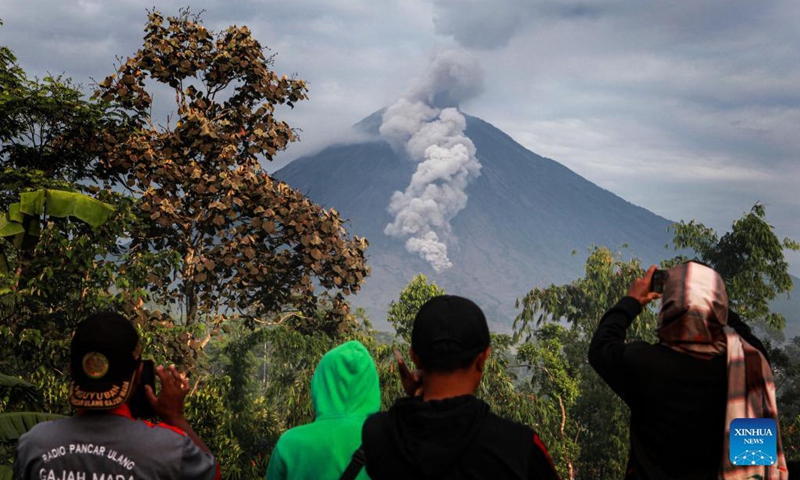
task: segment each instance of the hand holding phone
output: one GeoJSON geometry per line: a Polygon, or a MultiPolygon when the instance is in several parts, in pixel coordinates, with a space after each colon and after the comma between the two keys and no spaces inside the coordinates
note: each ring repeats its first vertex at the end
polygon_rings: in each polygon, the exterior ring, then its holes
{"type": "Polygon", "coordinates": [[[644,277],[638,278],[632,283],[628,290],[627,296],[631,297],[638,301],[643,306],[655,299],[660,298],[661,294],[652,290],[653,286],[653,280],[654,274],[658,271],[656,265],[652,265],[645,274],[644,277]]]}
{"type": "Polygon", "coordinates": [[[154,389],[149,386],[145,386],[146,396],[153,409],[164,422],[174,426],[178,423],[185,422],[184,411],[184,404],[185,398],[190,390],[190,385],[188,379],[185,374],[181,372],[173,365],[166,367],[160,365],[154,370],[160,381],[160,393],[156,396],[154,389]]]}

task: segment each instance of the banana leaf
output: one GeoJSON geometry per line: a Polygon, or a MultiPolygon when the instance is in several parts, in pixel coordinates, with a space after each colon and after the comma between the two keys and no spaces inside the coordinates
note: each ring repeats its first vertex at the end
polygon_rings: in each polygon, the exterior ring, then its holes
{"type": "MultiPolygon", "coordinates": [[[[44,214],[60,218],[71,216],[88,223],[91,227],[96,228],[105,223],[115,211],[114,207],[91,197],[75,192],[43,189],[31,192],[24,192],[20,194],[20,203],[10,204],[8,212],[0,215],[0,237],[9,238],[15,248],[20,249],[32,248],[37,242],[41,231],[39,217],[44,214]]],[[[0,274],[8,273],[10,269],[7,258],[0,248],[0,274]]]]}
{"type": "Polygon", "coordinates": [[[21,223],[21,221],[16,221],[11,219],[11,212],[9,211],[4,215],[0,215],[0,237],[6,237],[13,236],[24,232],[24,228],[21,223]]]}
{"type": "Polygon", "coordinates": [[[23,215],[20,209],[20,203],[9,204],[8,218],[10,221],[19,223],[23,221],[23,215]]]}
{"type": "Polygon", "coordinates": [[[10,466],[0,465],[0,480],[13,480],[13,470],[10,466]]]}
{"type": "Polygon", "coordinates": [[[32,384],[19,378],[0,373],[0,392],[2,392],[6,389],[11,388],[27,388],[33,390],[35,390],[36,387],[32,384]]]}
{"type": "MultiPolygon", "coordinates": [[[[4,396],[11,402],[22,401],[29,405],[37,405],[41,399],[35,386],[30,383],[15,377],[0,373],[0,396],[4,396]]],[[[0,291],[0,295],[4,292],[0,291]]]]}
{"type": "Polygon", "coordinates": [[[64,416],[55,414],[35,412],[14,412],[0,414],[0,442],[12,442],[18,440],[20,436],[27,432],[40,422],[55,420],[65,418],[64,416]]]}
{"type": "Polygon", "coordinates": [[[38,217],[44,214],[59,218],[74,217],[87,223],[95,229],[105,223],[115,210],[113,206],[76,192],[43,189],[31,192],[24,192],[20,194],[20,202],[9,206],[9,211],[4,215],[0,215],[0,236],[5,237],[14,236],[16,243],[20,243],[25,235],[38,237],[40,230],[38,217]]]}
{"type": "Polygon", "coordinates": [[[38,216],[44,214],[55,217],[62,218],[70,216],[77,218],[96,228],[104,224],[115,210],[112,206],[88,196],[79,193],[57,190],[41,190],[32,192],[25,192],[20,195],[20,212],[25,214],[38,216]]]}

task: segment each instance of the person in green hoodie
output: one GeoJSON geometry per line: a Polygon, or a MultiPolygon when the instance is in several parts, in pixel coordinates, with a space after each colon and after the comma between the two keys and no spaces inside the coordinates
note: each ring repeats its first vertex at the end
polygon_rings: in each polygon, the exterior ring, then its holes
{"type": "MultiPolygon", "coordinates": [[[[314,422],[290,429],[281,436],[271,456],[266,475],[266,480],[338,480],[351,461],[353,453],[361,444],[361,429],[366,418],[380,409],[380,393],[378,376],[374,362],[366,348],[358,341],[350,341],[331,350],[322,357],[311,380],[311,395],[316,417],[314,422]]],[[[370,479],[363,469],[356,480],[370,479]]]]}

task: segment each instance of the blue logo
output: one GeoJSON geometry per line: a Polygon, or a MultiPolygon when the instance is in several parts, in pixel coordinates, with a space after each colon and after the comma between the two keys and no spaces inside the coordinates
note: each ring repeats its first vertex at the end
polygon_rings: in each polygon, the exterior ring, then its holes
{"type": "Polygon", "coordinates": [[[733,465],[773,465],[777,460],[777,438],[778,432],[776,423],[773,419],[763,418],[750,419],[746,418],[732,420],[730,427],[730,433],[729,442],[730,446],[729,453],[730,460],[733,465]]]}

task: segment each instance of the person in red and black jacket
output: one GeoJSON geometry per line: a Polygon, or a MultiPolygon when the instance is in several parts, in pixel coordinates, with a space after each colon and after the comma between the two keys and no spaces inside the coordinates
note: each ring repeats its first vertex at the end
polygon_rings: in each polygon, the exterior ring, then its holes
{"type": "Polygon", "coordinates": [[[397,353],[401,376],[408,398],[400,399],[386,412],[376,414],[368,418],[362,429],[363,450],[367,472],[372,480],[399,479],[487,479],[552,480],[558,477],[547,450],[535,432],[527,426],[501,418],[490,411],[489,406],[475,395],[491,350],[489,330],[484,314],[476,304],[464,298],[450,295],[435,297],[422,306],[414,321],[410,353],[413,361],[419,370],[411,372],[397,353]]]}
{"type": "Polygon", "coordinates": [[[161,390],[157,396],[149,385],[144,386],[144,396],[163,423],[156,424],[134,419],[131,408],[133,393],[139,388],[143,369],[138,334],[134,326],[122,316],[114,313],[100,313],[89,317],[77,326],[71,342],[71,381],[69,385],[69,400],[78,413],[73,417],[39,424],[19,439],[14,464],[14,478],[22,480],[51,478],[85,480],[102,478],[147,480],[166,479],[219,479],[220,470],[210,450],[194,431],[183,414],[184,399],[189,391],[189,381],[174,366],[157,368],[154,373],[160,378],[161,390]]]}

